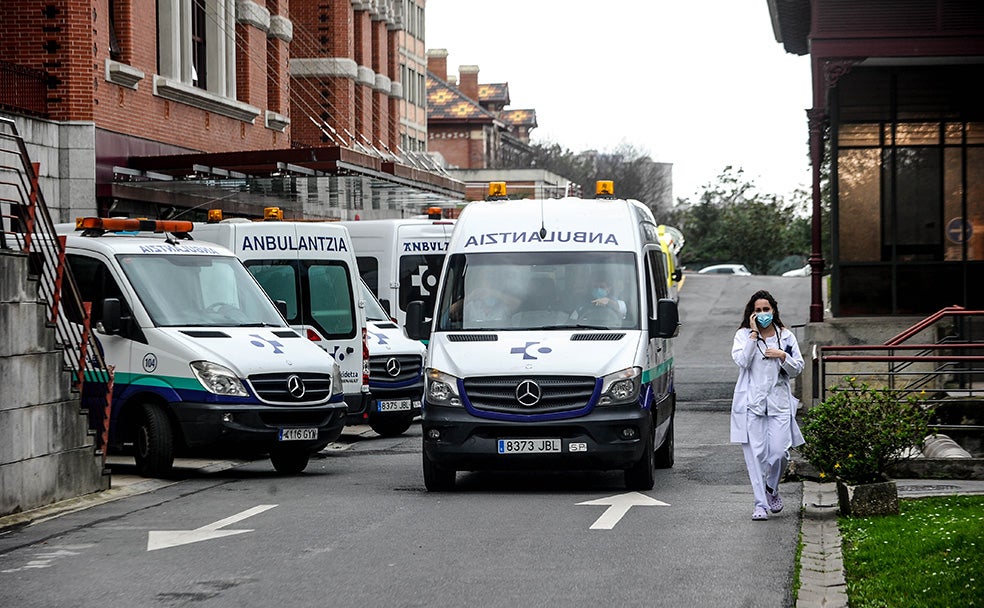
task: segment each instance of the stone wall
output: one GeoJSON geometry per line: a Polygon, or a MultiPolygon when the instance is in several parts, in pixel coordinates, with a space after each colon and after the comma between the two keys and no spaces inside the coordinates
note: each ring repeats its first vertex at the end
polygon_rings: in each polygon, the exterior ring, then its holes
{"type": "Polygon", "coordinates": [[[71,375],[64,365],[63,352],[56,343],[55,330],[47,324],[46,303],[38,299],[35,280],[28,275],[28,261],[26,255],[0,249],[0,376],[3,380],[3,388],[0,392],[0,517],[109,488],[109,472],[102,467],[102,456],[95,448],[94,435],[89,432],[87,418],[71,388],[71,375]]]}

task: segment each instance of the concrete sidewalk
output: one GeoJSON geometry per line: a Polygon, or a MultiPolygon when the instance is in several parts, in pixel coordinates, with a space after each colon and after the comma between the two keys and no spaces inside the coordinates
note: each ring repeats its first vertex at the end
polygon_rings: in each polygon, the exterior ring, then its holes
{"type": "MultiPolygon", "coordinates": [[[[803,517],[801,525],[803,548],[800,561],[800,587],[795,608],[848,608],[841,548],[841,537],[838,526],[838,497],[835,483],[820,483],[807,480],[803,482],[803,517]]],[[[984,495],[984,480],[947,480],[901,479],[896,481],[900,499],[955,495],[984,495]]]]}

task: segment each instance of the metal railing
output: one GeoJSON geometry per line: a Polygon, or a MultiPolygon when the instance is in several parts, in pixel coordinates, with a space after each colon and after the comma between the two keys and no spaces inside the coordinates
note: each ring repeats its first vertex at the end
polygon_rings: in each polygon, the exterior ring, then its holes
{"type": "Polygon", "coordinates": [[[38,165],[31,162],[24,140],[20,136],[12,119],[0,115],[0,248],[25,254],[28,258],[30,275],[37,278],[38,297],[47,303],[47,322],[55,329],[57,342],[64,352],[64,365],[72,372],[73,386],[83,400],[82,406],[89,411],[90,428],[95,431],[105,460],[108,435],[108,415],[111,404],[112,369],[107,367],[90,328],[89,303],[84,303],[74,278],[65,262],[65,238],[58,236],[38,182],[38,165]]]}
{"type": "Polygon", "coordinates": [[[880,345],[846,345],[814,346],[813,358],[814,374],[813,398],[817,402],[823,401],[832,388],[845,385],[848,378],[876,387],[883,387],[918,396],[928,402],[940,402],[945,399],[957,397],[969,398],[984,397],[984,311],[974,311],[955,306],[938,311],[880,345]],[[924,337],[918,343],[915,339],[929,334],[931,341],[924,337]]]}
{"type": "Polygon", "coordinates": [[[47,89],[48,75],[45,71],[11,63],[6,61],[0,61],[0,109],[20,113],[42,117],[48,117],[47,96],[47,89]]]}

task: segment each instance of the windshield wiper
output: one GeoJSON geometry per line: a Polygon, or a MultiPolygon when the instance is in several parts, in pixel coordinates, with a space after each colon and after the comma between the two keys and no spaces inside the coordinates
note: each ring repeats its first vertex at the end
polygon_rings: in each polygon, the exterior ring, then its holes
{"type": "Polygon", "coordinates": [[[580,329],[588,329],[607,330],[616,329],[608,326],[603,326],[577,323],[574,327],[580,329]]]}

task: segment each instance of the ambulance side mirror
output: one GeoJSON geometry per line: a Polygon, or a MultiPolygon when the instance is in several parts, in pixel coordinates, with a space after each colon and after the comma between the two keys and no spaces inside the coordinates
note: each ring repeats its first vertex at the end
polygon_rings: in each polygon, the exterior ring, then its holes
{"type": "Polygon", "coordinates": [[[671,299],[660,299],[657,303],[657,319],[649,319],[649,332],[651,337],[668,338],[672,338],[678,336],[680,324],[677,303],[671,299]]]}
{"type": "Polygon", "coordinates": [[[387,315],[392,317],[393,315],[390,307],[390,303],[388,299],[380,299],[379,301],[382,307],[387,314],[387,315]]]}
{"type": "Polygon", "coordinates": [[[102,326],[102,331],[109,335],[115,335],[120,334],[122,326],[121,311],[121,305],[119,299],[115,298],[107,298],[103,300],[102,309],[102,318],[100,322],[102,326]]]}
{"type": "Polygon", "coordinates": [[[430,324],[426,319],[426,310],[424,301],[411,301],[407,306],[405,328],[409,338],[417,340],[425,340],[430,338],[430,324]]]}
{"type": "Polygon", "coordinates": [[[286,301],[282,300],[276,300],[275,305],[277,309],[284,318],[287,319],[288,311],[287,305],[286,301]]]}

